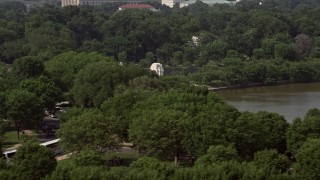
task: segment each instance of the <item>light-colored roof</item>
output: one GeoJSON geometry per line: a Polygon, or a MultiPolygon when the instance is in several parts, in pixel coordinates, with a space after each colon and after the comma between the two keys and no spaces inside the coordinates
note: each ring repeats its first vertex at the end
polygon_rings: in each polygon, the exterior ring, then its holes
{"type": "Polygon", "coordinates": [[[56,139],[42,143],[39,145],[45,146],[56,143],[60,141],[60,138],[56,139]]]}
{"type": "Polygon", "coordinates": [[[3,154],[7,154],[12,153],[18,151],[15,149],[13,150],[11,150],[3,152],[3,154]]]}
{"type": "MultiPolygon", "coordinates": [[[[60,138],[56,139],[39,144],[42,146],[48,146],[48,145],[56,143],[60,141],[60,138]]],[[[12,153],[18,151],[15,149],[11,150],[9,150],[2,153],[5,154],[12,153]]]]}

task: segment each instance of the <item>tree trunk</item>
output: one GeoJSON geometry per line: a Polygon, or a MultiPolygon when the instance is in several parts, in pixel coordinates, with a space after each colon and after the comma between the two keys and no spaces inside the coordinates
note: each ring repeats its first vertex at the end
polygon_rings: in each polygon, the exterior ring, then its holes
{"type": "Polygon", "coordinates": [[[15,122],[15,126],[17,131],[17,137],[19,141],[20,138],[20,127],[17,122],[16,124],[15,122]]]}
{"type": "Polygon", "coordinates": [[[17,137],[19,141],[20,135],[19,137],[20,131],[20,129],[17,129],[17,137]]]}
{"type": "Polygon", "coordinates": [[[176,167],[178,163],[178,157],[177,154],[174,158],[174,163],[176,167]]]}

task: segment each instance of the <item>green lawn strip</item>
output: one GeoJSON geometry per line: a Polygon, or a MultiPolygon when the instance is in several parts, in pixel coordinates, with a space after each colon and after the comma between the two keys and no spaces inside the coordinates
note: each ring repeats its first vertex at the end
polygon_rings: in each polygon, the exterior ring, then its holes
{"type": "Polygon", "coordinates": [[[8,131],[10,132],[6,132],[4,135],[4,137],[2,143],[2,148],[5,149],[10,147],[16,144],[17,144],[21,143],[23,138],[22,139],[22,135],[20,135],[20,139],[18,139],[17,134],[17,132],[15,131],[8,131]]]}
{"type": "Polygon", "coordinates": [[[2,146],[3,150],[11,147],[17,144],[23,143],[26,139],[31,139],[36,138],[37,134],[35,130],[34,132],[32,129],[33,135],[34,136],[29,136],[21,134],[20,133],[20,137],[18,140],[17,132],[15,131],[10,131],[5,133],[4,136],[3,140],[2,141],[2,146]]]}
{"type": "MultiPolygon", "coordinates": [[[[109,151],[111,152],[107,152],[101,155],[106,161],[108,161],[116,157],[120,158],[122,160],[123,166],[129,166],[130,163],[138,159],[141,155],[140,155],[136,153],[129,153],[115,152],[109,151]]],[[[64,166],[68,166],[71,165],[73,156],[77,156],[77,154],[75,154],[69,158],[58,161],[58,164],[60,164],[64,166]]]]}

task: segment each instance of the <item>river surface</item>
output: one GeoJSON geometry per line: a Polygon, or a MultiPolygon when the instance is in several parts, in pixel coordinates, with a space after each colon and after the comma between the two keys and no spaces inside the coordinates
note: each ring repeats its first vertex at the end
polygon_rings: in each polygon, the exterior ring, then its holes
{"type": "Polygon", "coordinates": [[[247,111],[254,112],[263,111],[276,112],[285,117],[288,122],[292,122],[297,116],[303,118],[309,109],[314,108],[320,108],[320,83],[302,83],[300,84],[289,84],[274,86],[268,86],[254,87],[238,89],[228,89],[216,91],[217,95],[218,94],[230,104],[236,107],[241,111],[247,111]]]}

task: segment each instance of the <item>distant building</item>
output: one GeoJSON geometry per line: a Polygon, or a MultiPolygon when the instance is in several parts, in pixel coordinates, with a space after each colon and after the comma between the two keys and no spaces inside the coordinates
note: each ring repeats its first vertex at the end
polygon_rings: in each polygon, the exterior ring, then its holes
{"type": "Polygon", "coordinates": [[[126,4],[124,5],[123,5],[119,7],[119,11],[121,11],[127,9],[138,9],[145,10],[149,10],[154,12],[158,10],[154,7],[148,4],[126,4]]]}
{"type": "Polygon", "coordinates": [[[162,64],[158,63],[153,63],[150,68],[151,71],[155,71],[158,76],[162,76],[164,71],[162,64]]]}
{"type": "Polygon", "coordinates": [[[72,5],[70,6],[87,5],[100,5],[110,3],[121,3],[134,4],[146,2],[148,2],[151,0],[61,0],[61,3],[62,7],[72,5]]]}
{"type": "Polygon", "coordinates": [[[179,1],[181,0],[161,0],[161,4],[164,5],[169,6],[167,7],[173,8],[174,5],[181,2],[179,1]]]}

